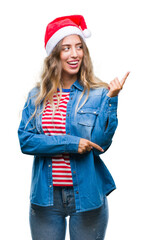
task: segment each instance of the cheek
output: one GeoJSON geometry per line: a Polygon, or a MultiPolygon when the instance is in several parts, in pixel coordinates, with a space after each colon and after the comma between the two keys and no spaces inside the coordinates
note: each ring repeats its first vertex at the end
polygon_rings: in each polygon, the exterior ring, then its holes
{"type": "Polygon", "coordinates": [[[63,56],[60,57],[61,63],[61,65],[64,66],[65,62],[65,60],[63,56]]]}
{"type": "Polygon", "coordinates": [[[61,51],[60,56],[61,62],[63,59],[63,61],[67,60],[70,54],[71,53],[67,52],[61,51]]]}

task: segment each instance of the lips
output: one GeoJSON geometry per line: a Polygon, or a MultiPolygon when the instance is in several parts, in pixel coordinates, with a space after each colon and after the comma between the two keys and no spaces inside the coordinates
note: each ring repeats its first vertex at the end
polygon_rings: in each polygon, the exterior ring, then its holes
{"type": "Polygon", "coordinates": [[[74,60],[76,61],[72,60],[74,61],[69,61],[67,62],[68,64],[71,68],[77,68],[78,66],[79,60],[74,60]]]}
{"type": "Polygon", "coordinates": [[[77,63],[80,61],[76,60],[78,61],[68,61],[68,64],[73,65],[79,64],[77,63]]]}

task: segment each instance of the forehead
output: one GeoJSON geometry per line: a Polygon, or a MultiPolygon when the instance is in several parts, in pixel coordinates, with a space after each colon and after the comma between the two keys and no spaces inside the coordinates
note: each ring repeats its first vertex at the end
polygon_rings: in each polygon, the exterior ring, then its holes
{"type": "Polygon", "coordinates": [[[74,34],[75,35],[70,35],[65,37],[62,41],[62,44],[74,44],[81,43],[81,40],[79,36],[74,34]]]}

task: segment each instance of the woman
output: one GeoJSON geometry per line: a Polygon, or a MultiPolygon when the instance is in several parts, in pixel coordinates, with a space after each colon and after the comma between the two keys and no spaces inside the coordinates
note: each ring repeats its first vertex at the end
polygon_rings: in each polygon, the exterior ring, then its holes
{"type": "Polygon", "coordinates": [[[32,174],[32,181],[30,199],[31,203],[30,210],[30,223],[32,238],[34,240],[64,240],[66,229],[66,217],[70,215],[69,225],[70,239],[75,240],[86,239],[84,240],[100,239],[104,239],[108,220],[108,206],[106,196],[116,188],[114,181],[110,173],[99,156],[108,149],[111,144],[113,136],[117,126],[117,98],[118,94],[122,88],[129,73],[127,73],[120,83],[117,77],[108,85],[95,77],[93,73],[91,61],[85,41],[85,37],[90,35],[83,16],[79,15],[75,15],[58,18],[47,25],[45,36],[45,46],[47,53],[47,57],[44,63],[44,67],[40,83],[30,92],[22,114],[22,118],[18,132],[22,152],[26,154],[34,155],[34,160],[32,174]]]}

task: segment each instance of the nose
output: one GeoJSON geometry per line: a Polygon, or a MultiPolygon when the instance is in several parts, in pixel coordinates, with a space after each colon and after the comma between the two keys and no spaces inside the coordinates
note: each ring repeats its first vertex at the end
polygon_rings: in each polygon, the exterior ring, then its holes
{"type": "Polygon", "coordinates": [[[71,57],[76,58],[77,58],[78,54],[77,55],[77,51],[75,47],[74,46],[71,50],[71,57]]]}

